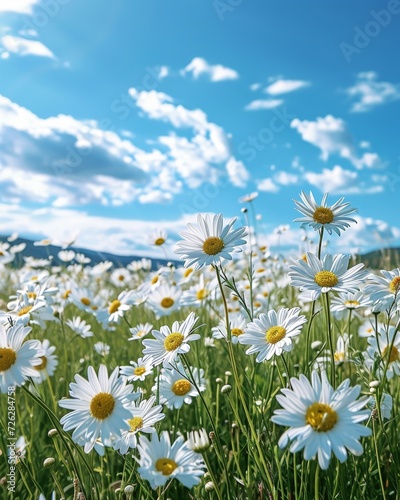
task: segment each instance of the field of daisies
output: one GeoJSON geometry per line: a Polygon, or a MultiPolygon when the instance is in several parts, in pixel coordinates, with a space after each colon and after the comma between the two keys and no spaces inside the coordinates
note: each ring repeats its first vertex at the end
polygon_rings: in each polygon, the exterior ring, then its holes
{"type": "MultiPolygon", "coordinates": [[[[119,269],[107,261],[91,266],[90,259],[69,249],[62,253],[63,266],[55,266],[49,261],[26,258],[22,266],[14,265],[19,249],[8,242],[0,245],[0,498],[31,499],[263,499],[395,499],[400,491],[399,405],[400,347],[400,269],[368,270],[348,255],[326,253],[326,237],[334,239],[339,249],[341,233],[353,230],[355,208],[342,198],[330,205],[325,194],[319,204],[311,194],[302,193],[294,205],[300,216],[294,221],[315,232],[316,245],[303,241],[304,253],[294,258],[271,254],[268,248],[260,246],[251,219],[253,196],[247,198],[242,218],[244,226],[219,214],[198,215],[195,223],[189,224],[174,248],[176,261],[154,271],[146,258],[119,269]]],[[[153,243],[161,249],[166,243],[166,234],[159,232],[153,243]]]]}

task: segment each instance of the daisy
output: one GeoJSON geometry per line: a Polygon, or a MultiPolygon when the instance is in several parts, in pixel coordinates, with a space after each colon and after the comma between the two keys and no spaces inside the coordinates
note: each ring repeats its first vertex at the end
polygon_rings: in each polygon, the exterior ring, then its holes
{"type": "Polygon", "coordinates": [[[144,381],[145,377],[153,373],[153,367],[154,369],[153,361],[151,357],[143,357],[145,358],[140,358],[136,361],[131,361],[130,364],[132,366],[120,366],[120,375],[122,376],[127,377],[128,382],[137,381],[144,381]]]}
{"type": "Polygon", "coordinates": [[[96,314],[98,321],[102,323],[106,322],[113,323],[118,323],[127,311],[132,307],[130,302],[131,296],[130,292],[122,291],[116,299],[109,301],[107,308],[99,311],[96,314]]]}
{"type": "Polygon", "coordinates": [[[374,302],[380,302],[384,305],[383,309],[387,308],[389,309],[394,302],[398,305],[400,304],[400,268],[396,268],[391,271],[381,270],[381,277],[371,273],[369,276],[371,283],[366,285],[364,292],[370,295],[370,299],[374,302]]]}
{"type": "Polygon", "coordinates": [[[288,267],[293,270],[287,274],[290,279],[290,284],[300,288],[300,291],[309,290],[312,300],[316,300],[322,293],[326,293],[332,290],[340,292],[356,292],[358,288],[365,280],[367,273],[364,269],[364,264],[359,264],[347,270],[350,258],[350,255],[343,255],[339,254],[334,256],[327,254],[322,261],[313,254],[309,252],[307,254],[307,262],[301,259],[297,260],[297,264],[288,267]]]}
{"type": "MultiPolygon", "coordinates": [[[[164,404],[170,409],[178,409],[182,407],[184,403],[191,404],[193,397],[197,397],[199,393],[195,385],[182,375],[184,374],[183,366],[179,364],[177,369],[174,368],[170,369],[163,368],[159,378],[160,403],[164,404]]],[[[204,377],[204,370],[191,367],[191,372],[199,390],[203,392],[206,387],[204,377]]],[[[157,391],[158,383],[152,387],[153,392],[157,391]]]]}
{"type": "Polygon", "coordinates": [[[312,193],[308,196],[303,192],[300,193],[301,202],[294,200],[297,209],[304,217],[297,218],[293,222],[301,222],[302,229],[307,225],[311,226],[315,231],[323,228],[327,230],[330,235],[333,231],[340,236],[340,231],[344,231],[349,227],[351,222],[358,223],[355,219],[349,217],[349,215],[356,213],[357,209],[350,207],[350,203],[343,203],[344,197],[340,198],[336,203],[329,207],[327,206],[327,202],[328,193],[324,194],[320,205],[317,204],[312,193]]]}
{"type": "Polygon", "coordinates": [[[155,313],[158,318],[170,314],[174,311],[180,308],[180,300],[182,292],[179,288],[165,284],[163,284],[151,292],[147,299],[147,303],[150,307],[155,313]]]}
{"type": "Polygon", "coordinates": [[[217,277],[211,281],[206,283],[203,273],[200,277],[199,283],[193,286],[188,290],[184,291],[182,296],[181,303],[184,306],[200,307],[206,303],[206,301],[211,301],[215,302],[216,298],[216,291],[218,284],[217,277]]]}
{"type": "Polygon", "coordinates": [[[119,288],[119,287],[123,287],[127,285],[127,283],[129,283],[131,279],[131,273],[125,268],[120,268],[116,269],[111,273],[110,280],[113,285],[119,288]]]}
{"type": "Polygon", "coordinates": [[[140,454],[138,471],[141,477],[149,482],[151,487],[154,489],[164,486],[169,480],[175,478],[183,484],[186,488],[191,488],[200,483],[200,477],[204,475],[204,471],[205,465],[200,454],[193,452],[185,442],[183,436],[178,437],[171,447],[170,437],[168,431],[163,431],[159,437],[154,433],[151,442],[145,437],[141,435],[137,448],[140,454]]]}
{"type": "Polygon", "coordinates": [[[91,451],[99,437],[105,442],[113,438],[121,438],[121,432],[130,428],[127,422],[132,416],[132,402],[139,397],[139,393],[132,393],[133,387],[126,383],[126,379],[118,376],[118,367],[113,371],[109,378],[106,366],[101,365],[97,376],[92,366],[88,367],[88,381],[79,375],[75,375],[75,383],[70,384],[70,395],[75,399],[63,399],[58,402],[60,407],[74,410],[62,417],[60,421],[66,431],[73,429],[72,439],[76,442],[83,437],[85,441],[84,448],[86,453],[91,451]]]}
{"type": "Polygon", "coordinates": [[[142,400],[138,406],[131,409],[132,417],[127,422],[129,425],[129,430],[122,432],[122,436],[114,443],[113,448],[118,451],[123,455],[127,453],[129,449],[137,448],[137,435],[140,433],[152,433],[156,432],[155,424],[165,418],[165,414],[162,413],[162,406],[158,405],[154,406],[156,399],[155,395],[146,400],[142,400]]]}
{"type": "Polygon", "coordinates": [[[56,348],[55,346],[51,346],[49,340],[45,339],[42,343],[39,343],[40,347],[43,351],[43,354],[40,356],[41,364],[37,365],[34,367],[37,371],[40,377],[40,382],[38,379],[37,382],[38,383],[45,381],[49,377],[53,375],[58,364],[58,357],[53,354],[56,348]]]}
{"type": "Polygon", "coordinates": [[[156,232],[150,235],[148,241],[149,245],[160,246],[164,245],[166,243],[167,239],[167,232],[164,230],[157,230],[156,232]]]}
{"type": "Polygon", "coordinates": [[[207,265],[216,264],[220,263],[221,259],[233,260],[231,253],[242,250],[235,248],[246,243],[242,237],[246,235],[246,228],[233,229],[232,227],[237,219],[231,219],[225,227],[223,224],[223,218],[222,214],[207,215],[203,217],[200,213],[197,218],[197,224],[188,224],[188,231],[181,232],[181,236],[185,239],[177,242],[175,253],[179,255],[182,260],[185,260],[185,267],[193,267],[197,270],[207,265]]]}
{"type": "Polygon", "coordinates": [[[145,348],[142,353],[153,358],[154,367],[162,363],[165,368],[175,361],[179,354],[186,354],[190,349],[189,342],[200,339],[200,334],[193,333],[193,329],[198,319],[193,312],[180,324],[177,320],[173,324],[171,329],[167,326],[163,326],[159,330],[153,330],[154,339],[144,339],[143,344],[145,348]]]}
{"type": "Polygon", "coordinates": [[[338,297],[333,297],[331,305],[331,310],[334,312],[351,311],[366,307],[372,306],[372,302],[369,297],[362,292],[359,291],[354,293],[343,292],[339,293],[338,297]]]}
{"type": "MultiPolygon", "coordinates": [[[[375,327],[371,324],[371,322],[367,320],[360,325],[358,331],[358,335],[361,337],[369,337],[370,335],[374,335],[375,331],[375,327]]],[[[378,324],[378,330],[384,325],[378,324]]]]}
{"type": "Polygon", "coordinates": [[[153,325],[149,323],[144,323],[146,324],[138,324],[138,325],[134,327],[129,329],[129,330],[131,334],[131,338],[127,339],[130,341],[135,340],[139,340],[141,339],[148,334],[152,330],[153,326],[153,325]]]}
{"type": "Polygon", "coordinates": [[[24,341],[31,331],[31,327],[25,327],[21,324],[15,324],[7,330],[0,324],[0,393],[6,393],[9,387],[16,386],[20,386],[26,381],[28,377],[38,378],[40,373],[34,368],[42,363],[41,356],[45,353],[37,340],[24,341]]]}
{"type": "Polygon", "coordinates": [[[322,470],[328,469],[332,453],[343,463],[347,458],[347,450],[356,455],[362,455],[363,449],[358,439],[363,436],[371,436],[371,429],[359,424],[370,416],[370,410],[361,410],[369,401],[368,397],[356,400],[361,391],[361,386],[350,387],[350,382],[347,378],[335,391],[329,383],[325,371],[320,377],[317,372],[313,370],[310,382],[302,373],[299,378],[291,378],[291,385],[293,389],[281,389],[282,395],[278,395],[277,399],[283,409],[275,410],[274,415],[271,419],[274,423],[291,427],[283,433],[277,444],[282,448],[286,447],[288,443],[292,442],[290,450],[293,454],[304,449],[304,459],[309,460],[318,455],[318,462],[322,470]]]}
{"type": "Polygon", "coordinates": [[[86,323],[86,321],[81,319],[79,316],[77,317],[74,316],[71,321],[69,318],[66,322],[66,323],[74,332],[75,333],[83,338],[93,337],[93,333],[91,330],[91,325],[86,323]]]}
{"type": "Polygon", "coordinates": [[[379,360],[377,371],[379,378],[383,378],[385,366],[387,365],[386,378],[391,379],[395,375],[400,376],[400,334],[396,331],[396,327],[389,325],[390,326],[380,327],[377,336],[373,335],[369,336],[367,340],[369,345],[365,354],[364,352],[365,364],[369,370],[376,370],[376,361],[379,360]]]}
{"type": "Polygon", "coordinates": [[[284,352],[289,352],[292,348],[292,338],[300,334],[302,326],[307,320],[303,315],[299,316],[300,308],[282,308],[277,312],[273,310],[269,311],[268,314],[261,313],[259,318],[248,324],[244,334],[239,336],[239,343],[252,346],[246,351],[247,355],[258,353],[256,360],[259,363],[265,360],[269,360],[275,355],[280,355],[284,352]]]}
{"type": "Polygon", "coordinates": [[[198,453],[202,453],[210,447],[210,443],[209,436],[206,430],[203,428],[197,431],[193,431],[188,433],[187,444],[189,448],[198,453]]]}
{"type": "Polygon", "coordinates": [[[103,342],[98,342],[93,345],[96,352],[102,356],[106,356],[109,354],[110,350],[110,346],[107,344],[103,342]]]}
{"type": "MultiPolygon", "coordinates": [[[[231,340],[233,344],[237,344],[239,341],[239,337],[245,333],[245,329],[247,325],[245,317],[241,313],[231,315],[229,319],[231,334],[231,340]]],[[[212,337],[218,339],[227,339],[226,321],[223,318],[217,326],[212,328],[212,337]]]]}
{"type": "Polygon", "coordinates": [[[52,308],[47,303],[45,300],[34,299],[24,292],[19,295],[18,300],[9,303],[13,305],[13,310],[5,312],[0,311],[0,322],[5,323],[10,316],[15,323],[20,323],[26,326],[29,324],[36,324],[43,328],[46,326],[45,321],[54,321],[55,319],[52,308]]]}

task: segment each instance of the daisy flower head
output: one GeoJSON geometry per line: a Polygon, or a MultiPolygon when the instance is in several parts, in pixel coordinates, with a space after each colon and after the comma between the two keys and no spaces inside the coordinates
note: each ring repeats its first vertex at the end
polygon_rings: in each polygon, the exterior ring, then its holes
{"type": "Polygon", "coordinates": [[[149,236],[148,242],[149,244],[150,245],[161,247],[166,243],[167,239],[167,232],[164,230],[158,230],[149,236]]]}
{"type": "MultiPolygon", "coordinates": [[[[239,341],[239,337],[244,334],[247,325],[245,317],[242,314],[239,313],[232,315],[229,319],[231,334],[231,340],[233,344],[237,344],[239,341]]],[[[222,318],[217,326],[212,328],[212,337],[218,339],[227,339],[226,321],[222,318]]]]}
{"type": "Polygon", "coordinates": [[[277,400],[282,408],[275,411],[271,420],[276,424],[291,427],[283,433],[277,444],[283,449],[291,441],[290,452],[295,453],[304,449],[304,460],[311,460],[318,454],[318,463],[323,470],[328,469],[332,453],[343,463],[347,458],[347,450],[357,456],[362,454],[363,448],[359,441],[361,437],[370,436],[372,430],[359,423],[369,418],[371,412],[367,409],[361,410],[369,401],[368,396],[357,400],[361,390],[361,386],[350,387],[350,382],[348,378],[335,390],[331,386],[324,371],[321,376],[314,370],[311,377],[311,382],[302,374],[297,378],[291,378],[292,389],[281,389],[282,395],[278,395],[277,400]]]}
{"type": "Polygon", "coordinates": [[[73,411],[63,416],[60,421],[66,431],[74,429],[72,439],[76,442],[80,442],[84,439],[84,448],[86,453],[90,452],[93,448],[97,439],[101,438],[104,443],[114,438],[121,438],[121,432],[130,428],[128,422],[132,415],[132,402],[138,398],[141,393],[132,393],[133,388],[131,384],[127,384],[126,378],[118,376],[118,367],[113,371],[109,378],[107,369],[105,365],[101,365],[97,374],[91,365],[88,369],[88,381],[79,375],[75,375],[75,383],[70,383],[70,393],[72,399],[63,399],[59,401],[59,406],[73,411]]]}
{"type": "Polygon", "coordinates": [[[200,339],[200,334],[193,333],[193,329],[198,319],[193,312],[181,323],[174,321],[171,329],[167,326],[163,326],[159,330],[153,330],[153,335],[154,339],[143,339],[144,348],[143,355],[152,357],[154,366],[156,366],[162,363],[164,367],[167,367],[176,360],[179,354],[186,354],[190,349],[189,342],[200,339]]]}
{"type": "Polygon", "coordinates": [[[131,334],[131,338],[127,339],[130,341],[135,340],[139,340],[141,339],[148,334],[152,330],[153,326],[153,325],[149,323],[144,323],[146,324],[138,324],[138,325],[134,327],[129,329],[129,330],[131,334]]]}
{"type": "Polygon", "coordinates": [[[318,259],[313,253],[307,252],[307,263],[302,259],[298,259],[296,265],[288,266],[291,270],[288,274],[292,286],[299,287],[301,291],[309,291],[312,300],[316,300],[322,293],[326,293],[332,290],[340,292],[354,292],[358,291],[359,286],[364,283],[367,272],[364,268],[364,264],[358,264],[347,270],[349,264],[350,256],[340,254],[333,256],[328,254],[324,256],[323,260],[318,259]]]}
{"type": "MultiPolygon", "coordinates": [[[[58,364],[58,357],[53,354],[56,348],[55,346],[51,346],[49,340],[45,339],[42,343],[39,343],[40,347],[43,351],[43,353],[40,357],[41,363],[33,368],[37,371],[40,377],[40,382],[42,382],[53,375],[58,364]]],[[[36,382],[39,383],[39,380],[36,382]]]]}
{"type": "Polygon", "coordinates": [[[138,471],[141,477],[149,482],[151,487],[154,489],[164,486],[169,480],[175,478],[183,484],[186,488],[191,488],[199,483],[201,478],[204,474],[205,465],[200,454],[196,453],[190,449],[182,436],[178,437],[172,445],[168,431],[163,431],[159,437],[154,433],[150,442],[146,437],[140,436],[137,448],[140,454],[138,471]]]}
{"type": "Polygon", "coordinates": [[[96,342],[93,347],[98,354],[105,357],[106,356],[110,353],[110,346],[107,344],[103,342],[96,342]]]}
{"type": "MultiPolygon", "coordinates": [[[[173,368],[169,369],[163,368],[159,380],[160,403],[164,404],[170,409],[180,409],[184,403],[188,404],[192,404],[192,398],[198,396],[199,392],[193,383],[184,376],[184,370],[182,365],[178,364],[177,369],[173,368]]],[[[204,370],[192,367],[191,366],[191,371],[197,386],[202,393],[205,389],[204,370]]],[[[157,384],[152,389],[154,393],[157,389],[157,384]]]]}
{"type": "Polygon", "coordinates": [[[399,307],[400,303],[400,268],[397,268],[390,271],[381,270],[381,276],[376,275],[371,273],[369,276],[370,282],[364,289],[365,294],[369,294],[371,300],[374,302],[382,303],[382,308],[380,310],[389,309],[394,302],[399,307]]]}
{"type": "Polygon", "coordinates": [[[140,358],[136,361],[131,361],[130,364],[132,366],[120,366],[120,375],[126,377],[127,377],[128,382],[144,381],[147,376],[153,373],[153,361],[151,357],[143,357],[145,358],[140,358]]]}
{"type": "Polygon", "coordinates": [[[75,316],[71,319],[66,320],[66,324],[70,327],[72,331],[81,337],[84,338],[92,337],[93,336],[93,332],[91,330],[91,325],[86,323],[86,321],[81,319],[79,316],[75,317],[75,316]]]}
{"type": "Polygon", "coordinates": [[[182,291],[177,287],[166,284],[162,284],[155,289],[151,292],[147,299],[147,303],[154,312],[157,318],[164,316],[169,315],[180,308],[180,302],[182,291]]]}
{"type": "Polygon", "coordinates": [[[385,371],[385,367],[387,364],[386,373],[386,378],[389,379],[393,378],[395,374],[398,376],[400,375],[400,333],[397,331],[395,326],[390,325],[388,326],[381,326],[378,331],[378,335],[370,335],[367,340],[369,344],[365,353],[364,354],[366,367],[370,370],[376,369],[376,360],[379,360],[377,374],[380,379],[384,376],[385,371]]]}
{"type": "Polygon", "coordinates": [[[220,263],[221,259],[225,259],[232,260],[232,253],[242,249],[235,248],[246,243],[246,240],[242,239],[246,234],[246,228],[242,227],[237,229],[233,229],[236,218],[231,219],[225,227],[222,214],[207,215],[203,216],[200,213],[197,218],[197,224],[188,224],[188,230],[181,233],[181,235],[184,239],[178,242],[176,246],[175,253],[179,255],[182,260],[185,260],[184,267],[193,267],[197,270],[208,265],[220,263]]]}
{"type": "Polygon", "coordinates": [[[6,330],[0,323],[0,393],[6,393],[9,387],[16,386],[20,386],[30,377],[36,378],[40,377],[39,373],[35,368],[42,363],[41,356],[45,353],[37,340],[24,341],[31,331],[31,327],[25,327],[20,322],[11,326],[6,330]]]}
{"type": "Polygon", "coordinates": [[[340,231],[346,230],[352,222],[357,223],[357,221],[349,216],[357,212],[357,209],[351,207],[349,202],[343,203],[344,197],[341,198],[331,206],[327,206],[327,201],[328,193],[325,193],[320,204],[318,205],[312,193],[309,196],[303,192],[300,193],[301,202],[294,200],[296,206],[296,210],[300,212],[303,216],[294,220],[294,222],[302,222],[301,227],[303,228],[308,225],[317,230],[324,228],[330,235],[333,231],[340,236],[340,231]]]}
{"type": "Polygon", "coordinates": [[[273,310],[269,311],[268,314],[261,313],[259,318],[248,324],[244,334],[239,336],[239,343],[252,346],[245,353],[249,355],[257,353],[256,361],[260,363],[265,360],[269,360],[275,355],[279,355],[292,349],[292,339],[300,334],[302,326],[307,320],[305,316],[299,314],[301,308],[282,308],[277,312],[273,310]]]}
{"type": "Polygon", "coordinates": [[[152,433],[156,432],[155,424],[164,418],[166,416],[162,412],[162,406],[158,405],[154,406],[156,399],[155,395],[146,400],[142,400],[137,407],[131,408],[132,417],[128,420],[129,430],[122,432],[122,436],[113,445],[114,449],[119,451],[123,455],[127,453],[129,449],[137,448],[137,435],[140,433],[152,433]]]}
{"type": "Polygon", "coordinates": [[[334,297],[332,300],[332,304],[331,309],[334,312],[353,311],[363,308],[371,306],[372,302],[369,297],[362,292],[359,291],[354,293],[342,292],[339,293],[338,297],[334,297]]]}

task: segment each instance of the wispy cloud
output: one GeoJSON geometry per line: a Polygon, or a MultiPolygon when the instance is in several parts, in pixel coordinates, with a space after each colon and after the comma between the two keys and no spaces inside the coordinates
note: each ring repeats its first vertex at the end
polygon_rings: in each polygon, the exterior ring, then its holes
{"type": "Polygon", "coordinates": [[[378,106],[400,99],[400,84],[396,84],[383,81],[378,81],[378,74],[374,71],[359,73],[355,85],[346,89],[346,92],[354,101],[351,108],[351,112],[367,112],[378,106]]]}
{"type": "Polygon", "coordinates": [[[239,78],[239,75],[237,71],[228,67],[224,66],[220,64],[213,65],[209,64],[206,60],[200,57],[195,57],[185,68],[181,70],[181,75],[192,75],[193,78],[196,79],[203,75],[209,78],[213,82],[217,82],[227,80],[234,80],[239,78]]]}
{"type": "Polygon", "coordinates": [[[51,59],[55,59],[55,56],[52,51],[41,42],[37,40],[32,40],[24,38],[11,35],[6,35],[1,38],[1,43],[6,51],[22,56],[29,56],[46,57],[51,59]]]}
{"type": "Polygon", "coordinates": [[[270,95],[279,95],[292,92],[311,85],[311,83],[307,81],[299,80],[292,80],[278,79],[263,90],[270,95]]]}
{"type": "Polygon", "coordinates": [[[272,109],[281,105],[284,101],[280,99],[258,99],[260,100],[255,100],[251,101],[247,106],[246,104],[245,110],[250,111],[255,111],[259,110],[272,109]]]}

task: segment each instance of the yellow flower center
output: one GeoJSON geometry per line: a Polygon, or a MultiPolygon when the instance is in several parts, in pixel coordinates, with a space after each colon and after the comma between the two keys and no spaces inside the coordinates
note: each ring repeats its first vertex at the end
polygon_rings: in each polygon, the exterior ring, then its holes
{"type": "Polygon", "coordinates": [[[174,301],[173,299],[169,297],[166,297],[161,300],[161,306],[164,308],[169,308],[173,306],[174,305],[174,301]]]}
{"type": "Polygon", "coordinates": [[[209,237],[204,241],[203,246],[203,251],[208,255],[215,255],[221,252],[223,249],[225,245],[222,239],[218,237],[209,237]]]}
{"type": "Polygon", "coordinates": [[[184,273],[184,277],[186,278],[193,272],[193,268],[189,268],[187,269],[186,269],[184,273]]]}
{"type": "Polygon", "coordinates": [[[161,458],[157,460],[155,464],[155,468],[165,476],[168,476],[172,474],[174,470],[178,467],[177,463],[171,459],[167,458],[161,458]]]}
{"type": "Polygon", "coordinates": [[[322,224],[328,224],[332,222],[334,218],[334,215],[331,209],[324,207],[317,207],[315,211],[314,210],[313,218],[315,222],[322,224]]]}
{"type": "Polygon", "coordinates": [[[63,299],[67,299],[72,292],[69,288],[68,290],[66,290],[62,296],[63,299]]]}
{"type": "Polygon", "coordinates": [[[0,372],[3,372],[9,369],[16,361],[16,354],[14,350],[10,348],[0,348],[0,372]]]}
{"type": "Polygon", "coordinates": [[[382,356],[383,358],[388,357],[389,359],[389,363],[395,362],[396,361],[400,361],[400,354],[398,349],[394,346],[392,346],[392,347],[389,354],[388,355],[389,346],[387,346],[383,349],[382,354],[382,356]]]}
{"type": "Polygon", "coordinates": [[[124,275],[119,275],[118,278],[119,281],[124,281],[125,278],[124,275]]]}
{"type": "Polygon", "coordinates": [[[151,285],[152,283],[153,285],[157,283],[159,280],[159,276],[157,275],[153,277],[151,281],[151,285]]]}
{"type": "Polygon", "coordinates": [[[184,335],[178,332],[174,332],[167,336],[164,341],[164,346],[166,350],[170,352],[176,350],[182,343],[184,339],[184,335]]]}
{"type": "Polygon", "coordinates": [[[391,282],[389,286],[390,291],[394,294],[397,294],[400,288],[400,276],[396,276],[391,282]]]}
{"type": "Polygon", "coordinates": [[[34,366],[35,369],[39,371],[44,370],[46,368],[48,360],[47,359],[45,356],[41,356],[40,359],[42,360],[41,364],[37,365],[34,366]]]}
{"type": "Polygon", "coordinates": [[[265,268],[259,268],[255,271],[258,273],[263,273],[265,270],[265,268]]]}
{"type": "Polygon", "coordinates": [[[266,338],[267,342],[271,344],[275,344],[284,338],[286,334],[286,332],[285,328],[278,326],[272,326],[266,333],[266,338]]]}
{"type": "Polygon", "coordinates": [[[144,375],[142,374],[145,373],[146,369],[144,367],[140,366],[139,366],[134,369],[134,374],[138,376],[144,375]]]}
{"type": "Polygon", "coordinates": [[[333,272],[329,271],[320,271],[315,275],[314,280],[319,286],[323,287],[327,287],[329,288],[334,286],[338,283],[338,279],[336,275],[333,272]]]}
{"type": "Polygon", "coordinates": [[[29,279],[32,281],[36,281],[38,278],[38,276],[36,275],[34,276],[33,276],[29,279]]]}
{"type": "Polygon", "coordinates": [[[142,428],[143,426],[143,419],[140,417],[133,417],[132,419],[128,420],[128,424],[130,425],[130,431],[133,432],[134,432],[142,428]]]}
{"type": "Polygon", "coordinates": [[[161,237],[157,238],[154,242],[154,243],[156,246],[160,246],[164,244],[166,240],[164,238],[161,237]]]}
{"type": "Polygon", "coordinates": [[[345,353],[343,352],[335,352],[334,355],[334,361],[339,364],[344,362],[345,360],[345,353]]]}
{"type": "Polygon", "coordinates": [[[32,308],[32,306],[26,306],[22,308],[18,311],[18,316],[23,316],[25,314],[29,313],[29,312],[32,308]]]}
{"type": "Polygon", "coordinates": [[[36,299],[37,298],[37,294],[34,292],[28,292],[27,294],[28,298],[32,299],[36,299]]]}
{"type": "Polygon", "coordinates": [[[179,379],[173,384],[172,389],[173,393],[178,396],[183,396],[187,394],[191,390],[191,386],[190,382],[185,379],[179,379]]]}
{"type": "Polygon", "coordinates": [[[350,301],[345,301],[344,305],[348,308],[351,309],[356,307],[360,305],[361,304],[357,301],[353,300],[348,300],[350,301]]]}
{"type": "Polygon", "coordinates": [[[308,255],[304,254],[303,255],[301,258],[303,261],[307,263],[308,261],[307,260],[307,256],[308,255]]]}
{"type": "Polygon", "coordinates": [[[110,305],[109,306],[108,310],[110,314],[112,314],[116,312],[119,308],[121,306],[121,302],[120,301],[116,299],[117,300],[112,301],[110,305]]]}
{"type": "Polygon", "coordinates": [[[338,420],[338,416],[336,412],[328,405],[321,403],[312,403],[308,408],[306,412],[306,423],[312,426],[316,431],[321,432],[326,432],[332,429],[336,424],[338,420]]]}
{"type": "Polygon", "coordinates": [[[89,306],[91,303],[90,299],[86,297],[82,297],[81,299],[81,303],[85,305],[85,306],[89,306]]]}
{"type": "Polygon", "coordinates": [[[198,291],[197,290],[196,296],[198,300],[203,300],[209,295],[209,291],[206,289],[202,289],[198,291]]]}
{"type": "Polygon", "coordinates": [[[238,328],[233,328],[231,331],[232,336],[238,336],[243,334],[244,333],[242,329],[238,328]]]}
{"type": "Polygon", "coordinates": [[[95,395],[92,399],[90,403],[90,412],[93,417],[100,420],[103,420],[110,416],[113,411],[115,404],[115,399],[111,394],[102,392],[95,395]]]}

